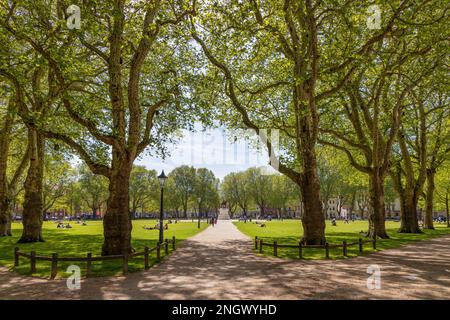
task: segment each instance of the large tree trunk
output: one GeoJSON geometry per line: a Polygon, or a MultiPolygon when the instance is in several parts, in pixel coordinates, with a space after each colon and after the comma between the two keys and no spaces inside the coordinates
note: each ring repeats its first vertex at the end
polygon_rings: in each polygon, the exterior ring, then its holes
{"type": "Polygon", "coordinates": [[[384,189],[384,179],[377,169],[369,178],[370,207],[368,216],[369,224],[369,229],[366,237],[374,238],[378,237],[384,239],[390,238],[389,237],[386,232],[385,227],[385,212],[384,189]]]}
{"type": "Polygon", "coordinates": [[[427,169],[427,179],[426,200],[426,209],[424,223],[424,229],[434,229],[433,220],[433,207],[434,197],[433,199],[435,187],[434,178],[435,173],[433,169],[429,169],[428,171],[427,169]]]}
{"type": "Polygon", "coordinates": [[[260,210],[260,217],[264,217],[265,215],[265,206],[263,205],[261,205],[259,206],[260,210]]]}
{"type": "Polygon", "coordinates": [[[304,233],[301,242],[307,245],[312,245],[325,244],[326,240],[325,237],[325,218],[322,211],[322,203],[320,197],[320,187],[317,172],[317,164],[314,152],[312,152],[306,157],[304,157],[304,172],[300,181],[301,185],[300,184],[301,194],[304,205],[304,209],[302,219],[302,224],[304,233]]]}
{"type": "Polygon", "coordinates": [[[18,242],[21,243],[44,241],[42,237],[43,209],[43,198],[42,194],[43,188],[44,151],[44,138],[36,129],[30,128],[28,130],[29,149],[30,163],[24,187],[25,191],[23,210],[23,217],[22,221],[23,225],[23,230],[22,235],[18,242]]]}
{"type": "Polygon", "coordinates": [[[2,128],[0,128],[0,236],[6,236],[11,235],[10,224],[10,208],[9,185],[7,177],[8,151],[9,153],[10,136],[12,128],[12,123],[13,119],[12,112],[12,102],[10,101],[8,105],[7,113],[4,120],[4,124],[2,128]]]}
{"type": "Polygon", "coordinates": [[[447,227],[450,227],[450,221],[449,217],[450,219],[449,204],[449,195],[447,192],[445,197],[446,211],[446,217],[447,227]]]}
{"type": "Polygon", "coordinates": [[[132,226],[129,212],[129,182],[132,166],[132,161],[126,161],[114,159],[109,184],[109,197],[107,201],[107,207],[103,222],[104,230],[104,241],[102,249],[102,255],[118,255],[132,252],[131,241],[131,234],[132,226]]]}
{"type": "Polygon", "coordinates": [[[417,208],[418,198],[414,191],[415,190],[406,190],[401,193],[400,197],[401,205],[401,224],[399,232],[402,233],[420,233],[422,232],[419,227],[417,213],[417,208]]]}
{"type": "Polygon", "coordinates": [[[98,208],[95,206],[93,206],[92,209],[92,219],[94,220],[96,219],[96,215],[98,208]]]}
{"type": "Polygon", "coordinates": [[[0,141],[1,146],[0,155],[0,236],[6,236],[11,235],[10,226],[10,204],[9,189],[6,172],[8,148],[7,147],[7,141],[0,141]],[[5,144],[6,146],[6,152],[5,149],[5,144]]]}
{"type": "Polygon", "coordinates": [[[0,237],[3,236],[11,236],[11,221],[10,204],[10,200],[8,196],[6,195],[0,195],[0,237]]]}

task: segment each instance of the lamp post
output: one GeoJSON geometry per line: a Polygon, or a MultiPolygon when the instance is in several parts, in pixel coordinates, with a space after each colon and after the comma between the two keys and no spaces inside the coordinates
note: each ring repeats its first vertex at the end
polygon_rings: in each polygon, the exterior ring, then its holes
{"type": "Polygon", "coordinates": [[[200,208],[201,202],[201,197],[198,197],[197,201],[198,200],[199,207],[198,216],[198,228],[200,228],[200,218],[201,206],[200,208]]]}
{"type": "Polygon", "coordinates": [[[160,214],[159,229],[160,227],[159,234],[159,243],[162,244],[164,240],[163,235],[163,221],[164,217],[163,210],[163,200],[164,184],[168,177],[164,174],[164,169],[158,177],[161,189],[160,208],[160,214]]]}

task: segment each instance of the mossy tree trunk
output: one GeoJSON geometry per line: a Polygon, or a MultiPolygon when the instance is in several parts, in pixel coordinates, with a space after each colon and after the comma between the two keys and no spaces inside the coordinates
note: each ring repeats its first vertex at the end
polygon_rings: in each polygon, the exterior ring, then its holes
{"type": "Polygon", "coordinates": [[[369,228],[367,236],[370,238],[376,238],[378,237],[384,239],[389,238],[386,232],[385,227],[385,212],[384,189],[384,177],[380,174],[380,170],[374,169],[374,174],[370,177],[369,182],[370,197],[369,222],[369,228]]]}
{"type": "Polygon", "coordinates": [[[18,242],[20,243],[37,242],[44,241],[42,234],[43,212],[43,180],[44,158],[44,145],[45,141],[43,136],[36,129],[29,127],[28,130],[29,154],[29,166],[24,186],[25,196],[24,194],[23,213],[23,220],[22,218],[23,228],[22,235],[18,242]]]}
{"type": "Polygon", "coordinates": [[[10,149],[11,134],[15,120],[16,108],[15,103],[12,98],[9,101],[3,124],[0,130],[0,236],[11,236],[12,234],[11,228],[12,210],[12,205],[15,195],[17,184],[25,169],[28,163],[28,149],[26,149],[18,166],[16,167],[10,180],[8,180],[7,172],[12,168],[8,168],[8,156],[10,149]]]}
{"type": "Polygon", "coordinates": [[[434,229],[433,220],[433,207],[434,201],[435,181],[434,183],[435,171],[432,169],[428,169],[427,172],[427,176],[426,197],[425,196],[426,203],[426,207],[424,223],[423,229],[434,229]]]}

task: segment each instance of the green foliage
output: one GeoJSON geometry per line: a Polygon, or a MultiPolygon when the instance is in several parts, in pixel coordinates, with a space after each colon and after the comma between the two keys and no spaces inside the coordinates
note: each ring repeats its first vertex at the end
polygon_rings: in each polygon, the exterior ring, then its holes
{"type": "Polygon", "coordinates": [[[160,189],[159,182],[157,178],[157,172],[154,170],[149,170],[142,166],[134,166],[131,173],[130,182],[130,210],[132,215],[137,216],[139,209],[142,213],[145,211],[153,211],[154,208],[159,208],[159,201],[160,189]]]}

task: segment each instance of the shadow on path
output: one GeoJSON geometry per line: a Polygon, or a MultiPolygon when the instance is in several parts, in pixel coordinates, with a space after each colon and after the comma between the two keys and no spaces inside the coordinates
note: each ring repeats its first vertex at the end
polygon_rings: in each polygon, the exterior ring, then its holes
{"type": "Polygon", "coordinates": [[[392,249],[351,259],[310,261],[284,260],[268,257],[256,256],[252,251],[253,241],[238,231],[231,221],[220,221],[218,225],[212,227],[183,242],[181,247],[161,263],[150,270],[117,277],[83,279],[81,290],[71,291],[66,288],[66,280],[56,280],[52,281],[21,276],[0,268],[0,299],[448,299],[450,295],[450,236],[421,241],[396,249],[392,249]],[[367,266],[375,264],[381,268],[381,290],[367,290],[367,266]]]}

